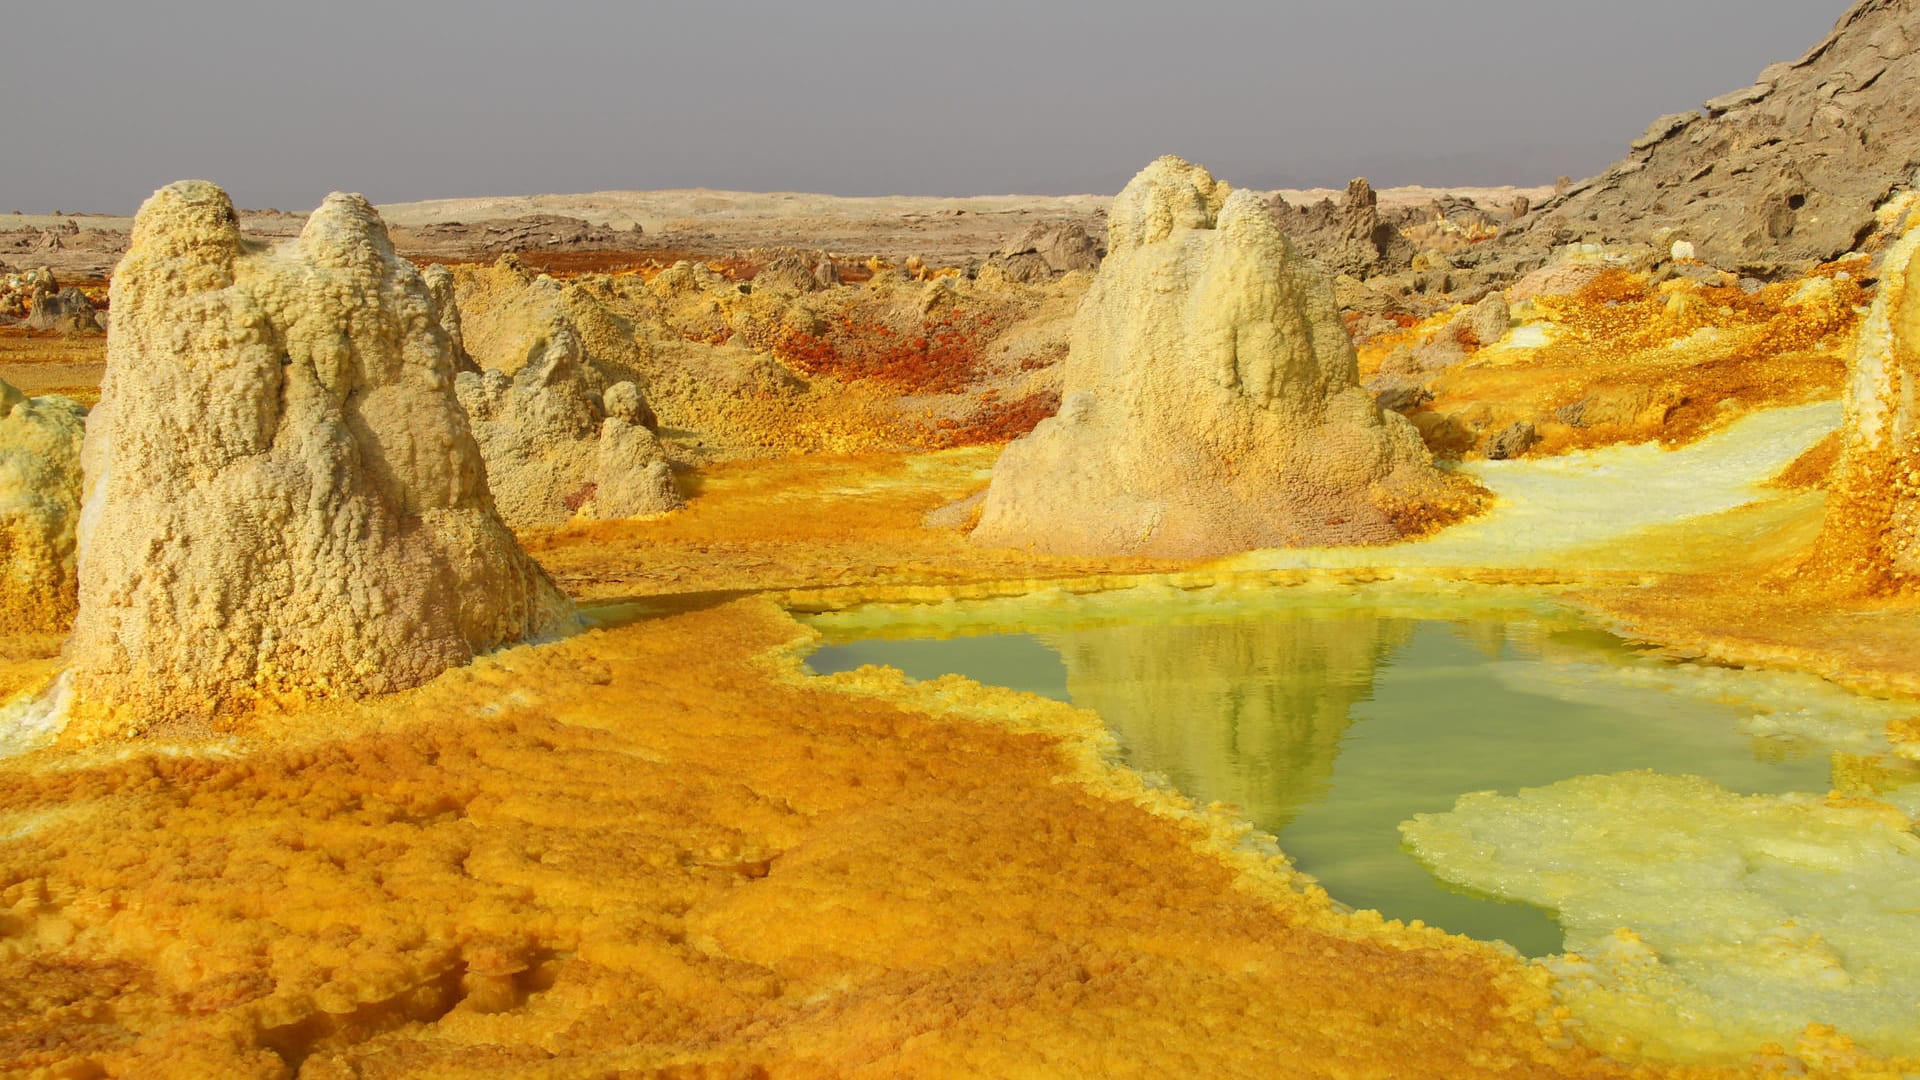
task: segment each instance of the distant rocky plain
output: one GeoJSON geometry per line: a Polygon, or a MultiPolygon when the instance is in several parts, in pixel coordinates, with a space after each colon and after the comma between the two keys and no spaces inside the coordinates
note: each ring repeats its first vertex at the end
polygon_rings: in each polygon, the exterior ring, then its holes
{"type": "MultiPolygon", "coordinates": [[[[714,258],[740,251],[794,247],[823,249],[854,261],[876,256],[900,262],[913,255],[936,265],[966,266],[999,252],[1036,221],[1071,221],[1100,236],[1112,195],[875,196],[855,197],[786,192],[767,193],[684,189],[434,199],[377,206],[402,254],[421,262],[490,259],[506,252],[575,257],[561,269],[595,269],[624,255],[639,258],[714,258]]],[[[105,277],[124,252],[133,220],[130,213],[0,213],[0,265],[20,269],[45,266],[62,278],[105,277]]],[[[1552,195],[1553,187],[1495,187],[1437,188],[1410,186],[1379,190],[1380,212],[1411,226],[1447,208],[1483,207],[1504,218],[1521,197],[1537,205],[1552,195]]],[[[243,232],[268,240],[295,237],[308,219],[305,210],[241,209],[243,232]]],[[[1276,190],[1268,195],[1300,208],[1342,199],[1342,191],[1321,188],[1276,190]]]]}

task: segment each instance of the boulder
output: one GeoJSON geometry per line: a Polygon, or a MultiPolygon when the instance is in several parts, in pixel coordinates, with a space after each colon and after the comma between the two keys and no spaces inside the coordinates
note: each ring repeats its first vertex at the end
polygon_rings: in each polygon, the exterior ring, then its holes
{"type": "Polygon", "coordinates": [[[57,395],[29,399],[12,386],[0,380],[0,632],[55,632],[65,630],[74,615],[76,586],[76,533],[81,501],[80,453],[85,430],[85,411],[75,402],[57,395]]]}
{"type": "Polygon", "coordinates": [[[1080,223],[1068,221],[1035,223],[990,256],[977,272],[980,279],[990,281],[1010,281],[1025,284],[1044,283],[1072,271],[1090,271],[1098,268],[1102,255],[1100,247],[1080,223]]]}
{"type": "Polygon", "coordinates": [[[1103,255],[1099,245],[1080,223],[1068,221],[1033,224],[1013,241],[1001,249],[1002,255],[1035,254],[1054,273],[1061,274],[1077,270],[1096,271],[1103,255]]]}
{"type": "Polygon", "coordinates": [[[1512,423],[1488,436],[1483,448],[1484,456],[1490,460],[1505,460],[1519,457],[1539,443],[1540,437],[1535,425],[1531,421],[1521,420],[1512,423]]]}
{"type": "Polygon", "coordinates": [[[66,287],[53,292],[43,294],[34,302],[32,310],[21,323],[24,328],[46,330],[66,334],[83,334],[100,333],[104,330],[95,307],[89,297],[78,288],[66,287]]]}
{"type": "Polygon", "coordinates": [[[225,722],[265,703],[384,692],[414,686],[491,648],[566,632],[577,624],[572,607],[496,514],[481,456],[454,392],[454,352],[421,274],[394,252],[380,217],[360,195],[330,194],[296,239],[266,251],[242,245],[231,200],[214,184],[190,180],[161,189],[142,206],[111,290],[114,323],[100,403],[90,417],[83,459],[87,491],[79,539],[79,608],[67,650],[74,717],[110,719],[115,730],[225,722]]]}
{"type": "Polygon", "coordinates": [[[1484,347],[1496,344],[1504,338],[1512,328],[1512,314],[1504,296],[1496,292],[1489,294],[1471,307],[1457,321],[1463,332],[1470,337],[1476,346],[1484,347]]]}
{"type": "Polygon", "coordinates": [[[1324,270],[1294,252],[1262,200],[1215,180],[1204,168],[1167,156],[1144,169],[1112,203],[1107,256],[1076,316],[1063,376],[1061,411],[1006,448],[995,468],[973,541],[1056,553],[1202,556],[1270,546],[1389,542],[1462,511],[1473,495],[1435,469],[1413,425],[1396,414],[1385,413],[1358,381],[1356,358],[1324,270]]]}
{"type": "Polygon", "coordinates": [[[794,248],[780,248],[765,253],[751,252],[764,260],[760,269],[751,279],[754,290],[781,290],[797,293],[808,293],[838,285],[838,275],[829,256],[822,251],[804,251],[794,248]]]}

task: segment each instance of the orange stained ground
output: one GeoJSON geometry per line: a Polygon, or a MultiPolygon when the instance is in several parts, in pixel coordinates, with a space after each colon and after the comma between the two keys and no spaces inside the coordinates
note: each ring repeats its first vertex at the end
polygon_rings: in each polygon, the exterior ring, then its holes
{"type": "Polygon", "coordinates": [[[554,1077],[821,1076],[1487,1076],[1748,1075],[1612,1063],[1572,1039],[1536,970],[1489,946],[1336,911],[1224,813],[1197,809],[1109,764],[1106,730],[1091,713],[949,678],[915,686],[877,669],[811,680],[798,665],[809,634],[763,593],[818,607],[867,596],[994,594],[1052,579],[1071,588],[1109,587],[1162,564],[1022,559],[917,527],[920,513],[976,486],[989,452],[741,463],[713,468],[688,511],[659,520],[560,529],[536,539],[536,551],[590,606],[600,628],[555,645],[506,651],[389,699],[266,716],[245,743],[64,745],[0,767],[0,1073],[55,1076],[554,1077]]]}
{"type": "MultiPolygon", "coordinates": [[[[1454,457],[1472,450],[1480,433],[1523,420],[1535,423],[1541,440],[1526,455],[1537,457],[1623,442],[1658,440],[1669,446],[1685,444],[1753,410],[1835,398],[1844,382],[1847,354],[1869,295],[1857,278],[1865,262],[1828,265],[1809,277],[1764,286],[1751,295],[1735,285],[1718,286],[1678,279],[1655,286],[1643,275],[1610,270],[1574,296],[1537,298],[1528,319],[1550,327],[1551,341],[1537,348],[1470,352],[1467,360],[1428,380],[1434,399],[1411,417],[1438,455],[1454,457]],[[1559,410],[1585,402],[1589,419],[1577,426],[1562,419],[1559,410]]],[[[1370,374],[1393,349],[1431,335],[1452,316],[1449,312],[1417,328],[1373,339],[1360,349],[1361,370],[1370,374]]]]}
{"type": "MultiPolygon", "coordinates": [[[[1336,911],[1225,811],[1197,809],[1111,765],[1106,730],[1091,713],[950,678],[914,686],[877,669],[811,680],[798,665],[810,633],[783,612],[857,602],[1115,587],[1143,575],[1202,582],[1209,567],[1142,560],[1043,558],[971,547],[956,533],[922,529],[921,514],[984,487],[994,449],[816,458],[726,463],[691,476],[689,509],[655,521],[586,524],[528,535],[528,545],[600,626],[556,645],[508,650],[399,696],[262,716],[244,741],[67,743],[0,763],[0,1074],[60,1077],[403,1077],[1060,1076],[1753,1076],[1782,1058],[1685,1069],[1610,1061],[1585,1048],[1533,969],[1492,947],[1336,911]]],[[[1719,658],[1816,668],[1862,684],[1920,691],[1920,604],[1754,591],[1754,572],[1647,575],[1585,598],[1651,638],[1719,658]]],[[[55,640],[0,641],[0,693],[47,678],[55,640]]],[[[1795,1051],[1813,1074],[1874,1072],[1822,1030],[1795,1051]]],[[[1817,495],[1755,545],[1756,561],[1805,536],[1817,495]]]]}
{"type": "MultiPolygon", "coordinates": [[[[0,1072],[65,1076],[336,1076],[1349,1075],[1552,1076],[1621,1073],[1535,1020],[1554,1011],[1536,975],[1490,947],[1335,913],[1222,817],[1196,812],[1103,763],[1104,728],[1090,714],[952,680],[912,688],[872,672],[809,681],[793,650],[810,634],[755,591],[832,580],[831,568],[900,593],[1004,581],[1014,559],[916,528],[918,513],[974,484],[980,451],[921,459],[766,462],[719,468],[687,514],[549,535],[541,554],[579,592],[653,598],[593,608],[605,627],[552,646],[511,650],[391,699],[268,717],[246,744],[63,746],[0,767],[0,1072]]],[[[1097,567],[1062,560],[1038,571],[1073,579],[1097,567]]]]}
{"type": "Polygon", "coordinates": [[[950,702],[914,701],[904,686],[808,685],[788,649],[804,632],[765,600],[690,598],[674,611],[542,649],[516,649],[374,706],[316,710],[245,751],[177,756],[151,750],[14,764],[0,788],[0,1010],[0,1069],[68,1076],[360,1076],[1334,1075],[1563,1076],[1621,1073],[1534,1024],[1551,1007],[1535,977],[1490,948],[1330,914],[1318,896],[1286,889],[1286,871],[1254,853],[1222,858],[1232,830],[1164,803],[1093,759],[1098,721],[1062,706],[1034,711],[1023,730],[967,716],[1007,708],[1006,694],[945,686],[950,702]]]}
{"type": "Polygon", "coordinates": [[[61,393],[91,407],[99,398],[99,384],[105,365],[105,335],[64,335],[49,331],[33,331],[10,326],[0,328],[0,379],[14,385],[30,396],[61,393]]]}

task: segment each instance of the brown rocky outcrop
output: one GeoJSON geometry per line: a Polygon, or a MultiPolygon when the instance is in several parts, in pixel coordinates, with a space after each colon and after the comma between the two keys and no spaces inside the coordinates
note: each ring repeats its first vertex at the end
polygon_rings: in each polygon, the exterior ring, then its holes
{"type": "Polygon", "coordinates": [[[1406,269],[1414,258],[1414,247],[1394,225],[1382,219],[1377,194],[1364,177],[1351,181],[1340,203],[1324,200],[1311,206],[1295,207],[1276,194],[1271,201],[1271,210],[1282,231],[1299,247],[1333,273],[1364,279],[1373,275],[1406,269]]]}
{"type": "Polygon", "coordinates": [[[1009,280],[1022,283],[1042,282],[1071,271],[1093,271],[1099,266],[1103,253],[1099,245],[1079,222],[1056,221],[1033,224],[987,259],[985,265],[996,268],[1009,280]]]}
{"type": "Polygon", "coordinates": [[[644,232],[637,222],[622,229],[563,215],[537,214],[505,219],[471,222],[445,222],[394,230],[394,240],[409,252],[498,255],[507,253],[624,250],[638,244],[644,232]]]}
{"type": "Polygon", "coordinates": [[[94,303],[82,290],[70,286],[62,287],[49,267],[41,267],[8,275],[0,281],[0,321],[14,320],[27,329],[52,331],[65,334],[100,333],[104,328],[94,303]]]}
{"type": "Polygon", "coordinates": [[[1537,208],[1529,220],[1529,232],[1550,242],[1689,241],[1704,261],[1723,268],[1766,274],[1834,257],[1854,248],[1873,226],[1873,209],[1898,186],[1912,184],[1920,158],[1920,15],[1913,0],[1861,0],[1840,20],[1833,33],[1796,61],[1771,65],[1752,85],[1707,101],[1701,110],[1660,117],[1632,145],[1625,159],[1537,208]]]}

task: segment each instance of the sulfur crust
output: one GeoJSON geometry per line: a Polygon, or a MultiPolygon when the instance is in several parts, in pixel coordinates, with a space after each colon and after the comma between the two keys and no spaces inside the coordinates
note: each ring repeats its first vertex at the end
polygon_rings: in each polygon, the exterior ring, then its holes
{"type": "MultiPolygon", "coordinates": [[[[1713,516],[1490,551],[1476,560],[1440,549],[1427,566],[1390,566],[1406,548],[1288,562],[1013,556],[917,529],[921,513],[980,485],[991,450],[747,463],[706,473],[704,495],[671,519],[536,530],[527,541],[571,592],[596,599],[601,630],[551,647],[506,650],[390,698],[256,718],[240,741],[56,747],[0,768],[0,1073],[273,1076],[297,1060],[307,1075],[947,1075],[1180,1073],[1198,1075],[1747,1075],[1773,1069],[1874,1076],[1887,1070],[1831,1031],[1807,1031],[1788,1050],[1696,1068],[1634,1063],[1633,1050],[1541,995],[1540,974],[1486,947],[1340,914],[1223,811],[1193,807],[1112,767],[1092,717],[955,680],[918,688],[871,670],[824,685],[801,680],[794,657],[808,639],[769,600],[818,611],[861,601],[1010,596],[1053,586],[1072,596],[1131,584],[1186,589],[1340,588],[1376,580],[1569,584],[1653,637],[1694,647],[1726,632],[1726,652],[1896,687],[1920,685],[1898,597],[1781,620],[1756,594],[1750,566],[1713,578],[1699,536],[1803,547],[1822,495],[1760,492],[1771,458],[1724,472],[1710,437],[1687,511],[1737,495],[1713,516]],[[1569,1041],[1587,1038],[1626,1056],[1611,1064],[1569,1041]]],[[[43,651],[0,661],[0,691],[28,688],[50,670],[43,651]]],[[[1764,429],[1782,439],[1818,439],[1818,406],[1764,429]]],[[[1591,460],[1597,473],[1636,459],[1630,454],[1591,460]]]]}
{"type": "Polygon", "coordinates": [[[1430,1070],[1457,1076],[1626,1075],[1552,1031],[1556,1012],[1541,972],[1490,946],[1339,912],[1243,826],[1113,766],[1109,738],[1093,715],[952,679],[914,687],[874,670],[819,683],[797,661],[810,635],[765,598],[747,598],[498,654],[396,697],[281,718],[235,755],[96,751],[5,764],[0,821],[30,834],[0,846],[0,984],[14,988],[0,1030],[6,1069],[30,1071],[57,1061],[146,1076],[268,1076],[296,1061],[307,1076],[580,1076],[668,1068],[799,1076],[1177,1072],[1209,1075],[1364,1074],[1430,1070]]]}
{"type": "Polygon", "coordinates": [[[0,1020],[0,1048],[21,1072],[56,1059],[143,1075],[266,1075],[295,1059],[312,1075],[601,1075],[616,1069],[831,1075],[1183,1072],[1210,1075],[1333,1075],[1735,1075],[1747,1064],[1683,1069],[1599,1061],[1534,970],[1489,947],[1338,913],[1223,810],[1198,809],[1115,768],[1092,715],[955,680],[917,688],[879,671],[824,685],[801,677],[796,658],[812,636],[773,606],[781,596],[1008,595],[1048,581],[1085,593],[1123,576],[1161,588],[1217,588],[1220,603],[1238,603],[1278,583],[1330,594],[1367,579],[1578,582],[1566,572],[1477,568],[1238,571],[1148,560],[1019,559],[916,528],[920,513],[975,481],[984,453],[746,463],[713,472],[706,499],[660,521],[583,525],[533,541],[569,587],[602,599],[588,611],[604,628],[555,645],[507,650],[392,698],[266,716],[225,756],[200,743],[59,748],[0,765],[0,815],[73,814],[1,847],[1,985],[21,988],[0,1020]],[[874,581],[789,594],[793,582],[874,581]],[[862,516],[828,512],[855,491],[862,516]]]}
{"type": "Polygon", "coordinates": [[[1846,392],[1846,418],[1825,529],[1800,574],[1810,582],[1883,592],[1910,589],[1920,578],[1920,388],[1920,274],[1920,221],[1916,221],[1887,252],[1881,286],[1863,323],[1849,365],[1846,392]]]}

